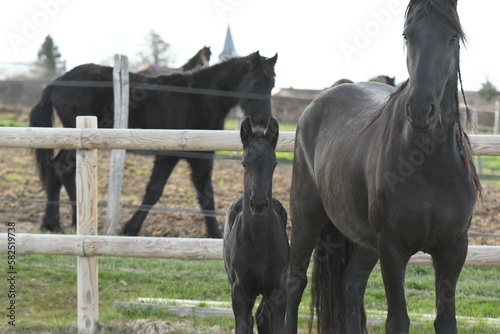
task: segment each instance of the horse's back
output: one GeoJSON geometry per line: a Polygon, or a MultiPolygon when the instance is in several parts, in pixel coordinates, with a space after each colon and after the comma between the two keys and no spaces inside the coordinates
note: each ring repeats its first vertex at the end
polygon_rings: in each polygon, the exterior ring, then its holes
{"type": "Polygon", "coordinates": [[[313,163],[319,153],[337,149],[342,150],[342,145],[352,146],[359,136],[363,128],[376,113],[395,89],[389,85],[373,82],[363,82],[355,84],[346,84],[333,87],[319,95],[306,109],[300,118],[297,130],[296,146],[298,151],[303,153],[310,160],[309,164],[313,163]]]}

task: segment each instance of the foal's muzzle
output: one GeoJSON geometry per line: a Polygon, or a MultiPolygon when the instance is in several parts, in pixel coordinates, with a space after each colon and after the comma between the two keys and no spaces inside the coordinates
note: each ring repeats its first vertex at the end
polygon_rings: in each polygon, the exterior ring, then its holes
{"type": "Polygon", "coordinates": [[[250,207],[253,214],[253,215],[257,216],[261,216],[265,215],[266,212],[269,205],[269,203],[268,199],[251,199],[250,202],[250,207]]]}

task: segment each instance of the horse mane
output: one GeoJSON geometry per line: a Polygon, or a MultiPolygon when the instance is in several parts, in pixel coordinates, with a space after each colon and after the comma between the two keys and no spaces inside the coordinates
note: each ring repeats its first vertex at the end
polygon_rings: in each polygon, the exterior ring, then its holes
{"type": "Polygon", "coordinates": [[[466,37],[462,27],[456,10],[457,2],[456,0],[447,1],[437,0],[411,0],[405,12],[405,26],[424,17],[431,19],[435,23],[453,32],[464,42],[466,41],[466,37]]]}

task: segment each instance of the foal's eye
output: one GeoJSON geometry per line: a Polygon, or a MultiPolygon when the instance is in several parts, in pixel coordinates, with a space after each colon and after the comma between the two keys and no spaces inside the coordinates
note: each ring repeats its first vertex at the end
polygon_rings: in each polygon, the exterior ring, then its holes
{"type": "Polygon", "coordinates": [[[457,42],[458,38],[459,37],[455,35],[451,37],[449,41],[450,44],[453,44],[457,42]]]}

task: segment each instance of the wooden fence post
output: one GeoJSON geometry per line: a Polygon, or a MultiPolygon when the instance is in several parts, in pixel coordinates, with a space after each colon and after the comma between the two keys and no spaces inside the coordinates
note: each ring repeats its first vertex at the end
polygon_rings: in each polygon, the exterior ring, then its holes
{"type": "MultiPolygon", "coordinates": [[[[98,201],[97,196],[98,192],[97,185],[97,149],[91,149],[89,150],[81,149],[77,151],[76,163],[77,209],[77,235],[97,235],[98,229],[98,201]]],[[[97,332],[98,326],[98,306],[99,302],[98,291],[98,258],[95,256],[78,256],[77,265],[78,324],[78,333],[93,334],[97,332]]],[[[94,116],[79,116],[77,119],[77,128],[97,128],[97,118],[94,116]]]]}
{"type": "MultiPolygon", "coordinates": [[[[121,194],[125,156],[126,150],[112,150],[110,160],[109,180],[108,189],[108,200],[105,227],[105,235],[116,235],[117,225],[119,221],[121,209],[121,194]]],[[[115,54],[115,63],[113,73],[114,101],[114,128],[128,128],[129,90],[129,84],[128,61],[126,56],[115,54]]]]}

